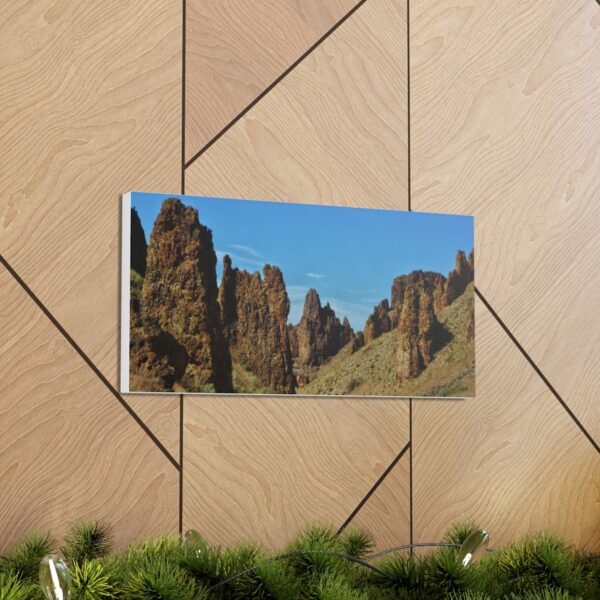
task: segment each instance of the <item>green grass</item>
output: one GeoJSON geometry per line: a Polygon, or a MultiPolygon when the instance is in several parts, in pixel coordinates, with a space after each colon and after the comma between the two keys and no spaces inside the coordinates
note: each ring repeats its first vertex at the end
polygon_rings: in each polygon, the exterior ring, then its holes
{"type": "Polygon", "coordinates": [[[454,337],[435,357],[428,367],[417,377],[411,380],[399,383],[396,374],[396,355],[398,347],[397,332],[393,331],[383,335],[353,354],[348,345],[319,369],[311,381],[305,386],[298,389],[296,393],[305,394],[354,395],[359,396],[377,395],[430,396],[449,396],[474,395],[475,379],[475,349],[473,340],[466,341],[465,332],[469,317],[469,312],[473,310],[474,292],[473,284],[470,284],[464,294],[451,305],[442,310],[438,316],[439,320],[454,337]]]}
{"type": "MultiPolygon", "coordinates": [[[[464,568],[456,548],[437,548],[428,553],[396,552],[371,561],[377,573],[340,556],[345,553],[368,559],[374,542],[368,534],[357,530],[345,530],[339,535],[334,527],[323,525],[308,526],[277,553],[266,552],[258,544],[246,543],[227,548],[210,545],[200,534],[186,537],[186,543],[177,535],[166,535],[133,543],[122,551],[103,556],[108,550],[108,528],[98,523],[84,523],[75,527],[65,545],[73,558],[68,563],[73,586],[71,600],[452,600],[599,600],[598,583],[600,579],[600,561],[597,556],[587,555],[552,535],[533,535],[486,554],[479,562],[464,568]],[[227,579],[241,572],[241,577],[227,579]]],[[[49,550],[51,537],[33,533],[0,559],[0,600],[43,600],[38,580],[40,554],[49,550]]],[[[459,543],[477,526],[466,523],[451,528],[443,539],[459,543]]]]}
{"type": "Polygon", "coordinates": [[[249,394],[269,394],[273,392],[267,386],[266,387],[258,377],[237,361],[233,359],[232,364],[232,368],[233,388],[236,393],[249,394]]]}

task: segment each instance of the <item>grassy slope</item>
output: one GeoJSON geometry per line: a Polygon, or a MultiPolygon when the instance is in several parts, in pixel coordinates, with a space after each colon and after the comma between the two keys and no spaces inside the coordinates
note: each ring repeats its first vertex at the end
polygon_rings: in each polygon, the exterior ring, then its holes
{"type": "Polygon", "coordinates": [[[296,391],[300,394],[400,395],[443,396],[474,395],[475,367],[474,341],[465,342],[465,331],[468,321],[469,311],[473,310],[473,284],[471,284],[462,296],[438,315],[439,319],[454,336],[451,342],[440,351],[429,366],[415,379],[399,384],[396,377],[396,363],[397,337],[394,331],[383,335],[353,354],[347,346],[318,370],[314,378],[308,385],[296,391]]]}
{"type": "Polygon", "coordinates": [[[271,394],[274,392],[263,384],[261,380],[253,373],[245,367],[233,357],[232,366],[233,385],[235,393],[248,394],[271,394]]]}

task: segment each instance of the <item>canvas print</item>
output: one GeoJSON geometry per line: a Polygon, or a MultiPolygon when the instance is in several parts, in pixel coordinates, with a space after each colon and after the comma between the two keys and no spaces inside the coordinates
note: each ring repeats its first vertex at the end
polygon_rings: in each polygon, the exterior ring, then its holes
{"type": "Polygon", "coordinates": [[[188,196],[173,196],[135,192],[123,196],[122,335],[121,388],[123,392],[277,394],[408,397],[469,397],[475,394],[474,287],[474,218],[467,216],[188,196]]]}

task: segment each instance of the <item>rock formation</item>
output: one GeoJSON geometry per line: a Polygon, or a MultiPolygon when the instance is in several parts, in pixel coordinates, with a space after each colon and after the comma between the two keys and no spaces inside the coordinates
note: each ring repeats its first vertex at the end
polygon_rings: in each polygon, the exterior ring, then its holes
{"type": "Polygon", "coordinates": [[[391,293],[391,307],[389,313],[393,330],[398,326],[405,294],[407,288],[414,285],[432,292],[433,306],[436,313],[448,306],[464,292],[468,284],[474,279],[474,254],[473,249],[467,259],[463,250],[459,250],[456,255],[455,268],[449,273],[447,278],[436,272],[418,270],[395,278],[392,284],[391,293]]]}
{"type": "Polygon", "coordinates": [[[425,286],[413,285],[407,288],[404,297],[398,330],[397,373],[399,380],[417,377],[433,359],[436,352],[442,348],[450,339],[450,335],[439,322],[434,311],[433,291],[425,286]]]}
{"type": "Polygon", "coordinates": [[[352,336],[350,349],[352,354],[356,352],[365,345],[364,336],[363,332],[359,331],[352,336]]]}
{"type": "Polygon", "coordinates": [[[130,248],[130,262],[131,268],[143,277],[146,271],[146,267],[147,245],[143,228],[138,214],[135,208],[131,208],[130,248]]]}
{"type": "MultiPolygon", "coordinates": [[[[474,276],[474,254],[472,250],[468,260],[463,250],[459,250],[456,257],[455,268],[446,278],[438,273],[418,271],[395,279],[392,286],[392,324],[397,323],[399,344],[397,354],[397,374],[401,380],[415,377],[433,360],[435,353],[450,341],[450,335],[437,319],[437,313],[450,304],[463,294],[474,276]]],[[[471,324],[466,334],[467,338],[473,335],[473,328],[471,324]]]]}
{"type": "Polygon", "coordinates": [[[392,330],[392,320],[389,315],[390,309],[389,303],[387,299],[383,299],[374,309],[374,311],[367,319],[364,329],[364,343],[368,344],[381,335],[392,330]]]}
{"type": "Polygon", "coordinates": [[[219,294],[224,334],[233,358],[253,373],[274,393],[294,393],[295,387],[287,321],[290,305],[281,271],[278,267],[266,265],[263,270],[263,280],[258,272],[253,273],[233,268],[230,256],[224,256],[223,271],[219,294]]]}
{"type": "Polygon", "coordinates": [[[130,391],[172,391],[175,384],[184,376],[188,363],[188,357],[185,347],[177,342],[173,336],[166,332],[156,329],[151,332],[141,328],[132,328],[130,335],[130,391]]]}
{"type": "Polygon", "coordinates": [[[410,287],[417,287],[431,292],[434,298],[441,297],[445,289],[445,283],[446,279],[442,274],[435,272],[418,270],[405,275],[398,276],[393,281],[391,291],[391,301],[390,316],[392,328],[398,327],[400,321],[406,290],[410,287]]]}
{"type": "Polygon", "coordinates": [[[187,355],[187,365],[180,381],[184,390],[196,392],[205,391],[232,392],[232,370],[230,353],[224,337],[217,295],[216,272],[216,255],[214,250],[211,231],[200,223],[197,210],[183,204],[180,200],[172,198],[164,201],[155,222],[147,254],[146,272],[140,297],[141,321],[144,328],[151,336],[156,332],[165,332],[184,348],[187,355]]]}
{"type": "Polygon", "coordinates": [[[473,280],[474,274],[473,263],[475,258],[472,251],[468,260],[463,250],[459,250],[456,257],[456,265],[454,270],[449,273],[441,301],[441,306],[448,306],[464,292],[468,284],[473,280]]]}
{"type": "Polygon", "coordinates": [[[402,304],[401,314],[398,329],[397,374],[400,380],[417,376],[424,369],[424,363],[419,351],[419,296],[416,287],[411,286],[405,292],[402,304]]]}
{"type": "Polygon", "coordinates": [[[309,289],[305,301],[302,317],[298,325],[294,329],[296,340],[291,344],[296,351],[295,356],[298,364],[304,367],[313,367],[321,365],[329,358],[335,355],[339,350],[353,339],[354,333],[347,319],[342,324],[328,303],[322,307],[318,293],[315,289],[309,289]]]}

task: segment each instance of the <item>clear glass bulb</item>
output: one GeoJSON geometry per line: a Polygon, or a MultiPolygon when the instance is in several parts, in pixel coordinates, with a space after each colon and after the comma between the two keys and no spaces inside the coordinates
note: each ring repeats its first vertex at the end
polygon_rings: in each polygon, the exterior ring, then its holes
{"type": "Polygon", "coordinates": [[[473,532],[466,538],[458,551],[458,558],[464,567],[478,561],[486,553],[489,542],[489,534],[484,530],[478,530],[473,532]]]}
{"type": "Polygon", "coordinates": [[[201,535],[197,530],[191,529],[185,532],[183,539],[184,544],[193,547],[197,547],[204,544],[204,540],[201,535]]]}
{"type": "Polygon", "coordinates": [[[42,560],[40,565],[39,576],[40,584],[47,600],[67,600],[71,598],[71,577],[66,563],[63,557],[59,555],[47,555],[42,560]]]}

